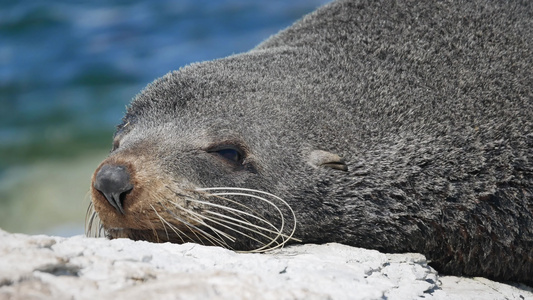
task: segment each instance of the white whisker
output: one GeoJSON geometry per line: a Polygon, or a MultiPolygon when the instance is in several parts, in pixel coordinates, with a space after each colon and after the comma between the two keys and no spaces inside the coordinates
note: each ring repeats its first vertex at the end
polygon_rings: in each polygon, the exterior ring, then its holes
{"type": "MultiPolygon", "coordinates": [[[[250,228],[250,227],[258,229],[269,233],[280,234],[282,233],[278,230],[271,230],[254,224],[248,221],[236,219],[216,212],[210,211],[206,211],[206,213],[220,217],[221,218],[214,218],[222,222],[229,223],[227,224],[232,224],[241,228],[250,228]],[[246,226],[241,225],[241,224],[248,225],[248,227],[246,226]]],[[[249,230],[256,233],[261,234],[265,237],[269,237],[259,231],[255,231],[249,230]]],[[[207,219],[209,220],[214,219],[211,217],[207,219]]]]}
{"type": "MultiPolygon", "coordinates": [[[[276,209],[279,214],[281,225],[279,229],[269,222],[252,214],[235,209],[220,205],[207,202],[203,204],[221,208],[226,211],[236,214],[243,214],[267,224],[275,229],[273,232],[263,227],[251,224],[246,224],[248,225],[264,231],[276,234],[275,238],[270,236],[271,242],[264,246],[250,252],[260,252],[275,249],[281,247],[290,240],[300,241],[293,237],[296,229],[296,217],[294,212],[288,203],[279,197],[267,192],[252,189],[228,187],[218,187],[216,188],[200,188],[196,191],[204,192],[208,192],[207,196],[232,196],[251,197],[263,201],[276,209]],[[293,224],[292,229],[288,235],[283,233],[285,226],[285,218],[281,210],[278,206],[271,201],[250,193],[254,193],[268,196],[280,202],[287,207],[292,215],[293,224]],[[274,243],[278,244],[270,248],[267,248],[274,243]],[[277,242],[278,237],[282,239],[282,242],[277,242]]],[[[231,222],[237,222],[242,224],[249,223],[248,221],[243,222],[225,215],[219,214],[217,215],[227,220],[224,220],[217,218],[216,219],[221,222],[229,223],[234,226],[242,227],[242,225],[235,224],[231,224],[231,222]]],[[[242,203],[230,200],[230,202],[235,203],[248,209],[252,209],[242,203]]],[[[264,236],[263,232],[251,231],[256,233],[264,236]]],[[[190,199],[199,202],[206,202],[200,200],[190,199]]],[[[210,214],[216,214],[210,211],[209,211],[210,214]]],[[[253,212],[259,215],[257,212],[253,212]]]]}
{"type": "MultiPolygon", "coordinates": [[[[233,208],[218,204],[213,203],[206,201],[194,199],[188,199],[186,200],[190,201],[222,209],[236,214],[240,214],[251,217],[255,219],[263,222],[269,225],[274,228],[276,228],[275,226],[266,220],[252,214],[233,208]]],[[[208,196],[220,196],[217,194],[208,194],[208,196]]],[[[254,197],[253,195],[245,195],[241,194],[241,196],[245,196],[254,197]]],[[[222,199],[227,200],[227,198],[219,197],[222,199]]],[[[271,203],[270,204],[274,206],[276,206],[271,203]]],[[[255,198],[257,198],[257,196],[256,195],[255,198]]],[[[263,198],[258,198],[261,199],[263,198]]]]}
{"type": "MultiPolygon", "coordinates": [[[[216,218],[210,217],[208,220],[214,223],[229,229],[253,240],[264,245],[261,249],[268,246],[273,243],[278,243],[277,238],[282,234],[276,231],[266,230],[260,226],[256,226],[251,223],[244,223],[252,227],[264,230],[268,232],[277,234],[276,238],[273,238],[257,230],[253,230],[249,227],[240,225],[227,220],[229,218],[223,215],[217,214],[225,218],[216,218]],[[239,228],[247,229],[251,232],[259,235],[271,240],[270,244],[266,244],[251,236],[247,234],[232,227],[222,224],[221,222],[232,225],[239,228]]],[[[236,219],[230,218],[231,221],[236,219]]]]}
{"type": "MultiPolygon", "coordinates": [[[[218,235],[218,238],[208,233],[194,225],[193,225],[179,217],[173,212],[167,209],[167,212],[172,215],[175,219],[184,224],[197,238],[201,243],[205,245],[202,239],[195,233],[197,232],[202,235],[205,239],[209,241],[214,245],[218,245],[222,247],[231,248],[217,232],[214,233],[218,235]]],[[[182,207],[171,201],[168,202],[182,210],[194,216],[195,213],[182,207]]],[[[204,223],[206,222],[196,219],[194,220],[198,221],[208,227],[210,226],[204,223]]],[[[233,237],[229,236],[228,239],[234,241],[233,237]]],[[[195,240],[187,236],[191,241],[195,240]]],[[[209,228],[212,229],[214,228],[209,228]]]]}
{"type": "Polygon", "coordinates": [[[87,210],[85,220],[85,235],[88,237],[101,237],[105,236],[105,231],[103,227],[103,225],[96,211],[92,202],[90,202],[88,207],[87,210]]]}
{"type": "MultiPolygon", "coordinates": [[[[231,249],[233,250],[233,246],[232,248],[225,240],[226,239],[230,241],[231,242],[235,242],[236,238],[231,235],[216,228],[212,226],[205,222],[206,218],[208,221],[209,219],[201,215],[197,215],[199,216],[191,216],[191,218],[199,223],[203,226],[212,231],[218,238],[215,237],[211,235],[213,239],[218,240],[220,241],[219,245],[226,248],[231,249]]],[[[206,234],[209,234],[203,230],[198,228],[197,230],[200,230],[206,234]]]]}
{"type": "Polygon", "coordinates": [[[213,227],[206,223],[205,222],[206,219],[209,220],[209,218],[205,216],[190,210],[184,208],[174,203],[171,203],[174,205],[179,208],[188,213],[193,217],[194,217],[194,220],[198,222],[212,230],[216,232],[219,237],[219,238],[223,239],[218,233],[223,234],[224,238],[228,239],[233,242],[235,242],[235,237],[232,236],[213,227]]]}
{"type": "Polygon", "coordinates": [[[165,224],[167,224],[174,233],[181,239],[182,243],[184,243],[185,242],[181,235],[175,230],[177,230],[184,234],[186,237],[187,235],[180,230],[175,226],[166,221],[162,216],[160,216],[156,209],[150,204],[151,209],[152,208],[156,215],[160,220],[163,224],[163,227],[166,233],[168,239],[170,240],[165,224]]]}

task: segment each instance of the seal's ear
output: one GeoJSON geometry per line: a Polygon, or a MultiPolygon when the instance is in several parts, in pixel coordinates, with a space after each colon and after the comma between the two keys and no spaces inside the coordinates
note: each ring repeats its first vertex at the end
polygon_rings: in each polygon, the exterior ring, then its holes
{"type": "Polygon", "coordinates": [[[336,154],[329,152],[321,150],[315,150],[310,153],[308,162],[313,166],[318,168],[319,167],[326,167],[339,170],[346,171],[348,170],[347,166],[343,158],[342,158],[336,154]]]}

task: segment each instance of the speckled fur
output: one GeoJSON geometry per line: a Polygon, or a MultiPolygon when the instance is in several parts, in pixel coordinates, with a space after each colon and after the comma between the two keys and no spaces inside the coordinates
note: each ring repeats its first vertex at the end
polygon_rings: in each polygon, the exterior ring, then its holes
{"type": "Polygon", "coordinates": [[[337,1],[320,9],[246,53],[218,60],[190,65],[156,80],[134,99],[115,137],[120,145],[110,156],[139,151],[158,163],[157,175],[185,179],[196,186],[233,186],[259,189],[278,195],[290,203],[298,219],[296,236],[307,243],[337,242],[389,252],[419,252],[425,254],[437,270],[449,274],[486,277],[503,281],[517,281],[533,285],[533,10],[531,1],[337,1]],[[232,170],[204,150],[211,145],[226,140],[246,148],[247,169],[232,170]],[[312,150],[326,150],[346,159],[348,171],[311,167],[307,160],[312,150]]]}

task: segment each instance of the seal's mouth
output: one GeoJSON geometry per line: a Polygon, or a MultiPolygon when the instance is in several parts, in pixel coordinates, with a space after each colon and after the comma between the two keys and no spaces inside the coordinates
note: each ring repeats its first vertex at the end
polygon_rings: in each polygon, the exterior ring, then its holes
{"type": "MultiPolygon", "coordinates": [[[[108,224],[98,216],[100,212],[95,209],[94,201],[101,201],[105,203],[102,199],[94,198],[87,212],[86,221],[86,235],[95,237],[124,238],[154,242],[163,242],[182,243],[191,242],[207,245],[213,245],[239,251],[262,252],[281,247],[289,241],[300,241],[293,237],[296,229],[296,217],[290,206],[281,198],[266,192],[251,189],[226,187],[222,188],[200,188],[191,193],[178,192],[166,187],[172,197],[151,201],[145,205],[141,213],[127,209],[122,212],[114,212],[113,224],[108,224]],[[133,222],[125,222],[123,227],[117,224],[117,220],[129,218],[128,213],[136,216],[139,226],[131,229],[127,224],[133,225],[133,222]]],[[[113,209],[109,204],[104,214],[108,217],[113,209]]]]}

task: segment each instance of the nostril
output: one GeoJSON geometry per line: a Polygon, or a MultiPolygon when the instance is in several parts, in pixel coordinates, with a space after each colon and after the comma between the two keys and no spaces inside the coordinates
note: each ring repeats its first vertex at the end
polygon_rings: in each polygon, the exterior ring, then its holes
{"type": "Polygon", "coordinates": [[[121,165],[103,165],[97,173],[93,184],[94,188],[102,193],[109,203],[118,211],[122,214],[124,214],[123,205],[123,200],[126,194],[132,190],[134,186],[131,182],[130,175],[126,167],[121,165]]]}

